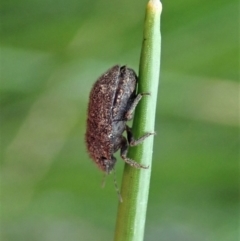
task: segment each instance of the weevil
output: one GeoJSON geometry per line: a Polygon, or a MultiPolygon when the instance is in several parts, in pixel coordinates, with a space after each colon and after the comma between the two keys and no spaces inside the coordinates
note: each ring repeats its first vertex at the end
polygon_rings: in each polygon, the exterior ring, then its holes
{"type": "Polygon", "coordinates": [[[112,155],[120,149],[121,158],[130,165],[136,168],[148,168],[127,157],[128,146],[134,146],[139,144],[151,135],[156,134],[150,132],[135,140],[130,127],[125,123],[132,119],[135,108],[144,95],[149,95],[149,93],[136,93],[138,78],[134,70],[125,66],[116,65],[104,73],[96,82],[93,86],[90,95],[88,109],[87,128],[85,137],[87,149],[90,156],[102,171],[108,174],[113,170],[117,159],[112,155]],[[124,130],[127,134],[127,140],[123,135],[124,130]]]}

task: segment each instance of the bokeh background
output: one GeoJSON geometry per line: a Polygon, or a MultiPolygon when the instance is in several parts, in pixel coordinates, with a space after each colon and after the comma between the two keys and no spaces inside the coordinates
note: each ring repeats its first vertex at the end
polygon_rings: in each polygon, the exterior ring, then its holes
{"type": "MultiPolygon", "coordinates": [[[[100,241],[113,240],[118,201],[112,176],[108,177],[105,188],[101,189],[102,174],[88,157],[84,143],[84,136],[86,125],[86,112],[89,92],[95,80],[106,70],[115,64],[126,64],[137,71],[142,39],[142,31],[146,5],[147,1],[73,0],[31,0],[13,1],[2,0],[1,5],[1,153],[1,240],[6,241],[89,241],[96,240],[100,241]]],[[[187,0],[171,1],[163,0],[163,9],[161,25],[162,35],[162,48],[161,77],[157,109],[155,142],[154,146],[152,175],[146,226],[145,241],[238,241],[239,234],[239,89],[239,2],[234,0],[228,1],[187,0]]],[[[124,164],[120,159],[116,165],[118,183],[120,184],[124,164]]]]}

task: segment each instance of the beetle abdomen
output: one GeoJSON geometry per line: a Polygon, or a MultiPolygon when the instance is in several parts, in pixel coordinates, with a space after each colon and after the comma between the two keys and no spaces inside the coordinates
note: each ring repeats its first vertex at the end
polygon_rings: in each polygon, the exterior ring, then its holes
{"type": "Polygon", "coordinates": [[[91,157],[95,160],[102,156],[106,158],[111,158],[112,147],[110,138],[112,131],[112,108],[115,95],[117,87],[120,68],[120,66],[116,65],[109,70],[100,77],[93,86],[90,94],[90,98],[88,108],[88,114],[87,125],[86,138],[87,148],[89,152],[91,157]]]}

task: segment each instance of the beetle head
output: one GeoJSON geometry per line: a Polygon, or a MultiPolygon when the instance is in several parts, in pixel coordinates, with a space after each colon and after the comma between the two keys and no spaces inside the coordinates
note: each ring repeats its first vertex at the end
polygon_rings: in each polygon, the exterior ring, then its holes
{"type": "Polygon", "coordinates": [[[101,164],[100,168],[105,172],[108,174],[110,174],[113,169],[116,162],[116,158],[113,156],[112,155],[110,160],[109,160],[103,157],[102,158],[101,164]]]}

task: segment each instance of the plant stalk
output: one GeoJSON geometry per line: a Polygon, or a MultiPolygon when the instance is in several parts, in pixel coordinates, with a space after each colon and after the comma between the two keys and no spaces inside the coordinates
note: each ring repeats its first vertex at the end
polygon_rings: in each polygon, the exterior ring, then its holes
{"type": "MultiPolygon", "coordinates": [[[[141,144],[137,146],[129,148],[128,157],[140,163],[145,166],[149,166],[149,169],[137,169],[125,164],[122,182],[121,191],[123,202],[119,203],[115,234],[115,241],[142,241],[144,238],[144,232],[149,190],[152,164],[153,140],[153,136],[150,136],[141,144]]],[[[151,94],[150,96],[144,96],[136,108],[132,130],[135,138],[138,138],[149,132],[154,132],[157,97],[160,69],[160,56],[161,46],[160,23],[160,17],[162,9],[161,1],[157,0],[150,0],[147,5],[144,25],[143,40],[140,61],[139,74],[138,93],[142,93],[147,92],[151,94]]]]}

